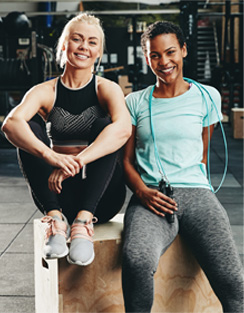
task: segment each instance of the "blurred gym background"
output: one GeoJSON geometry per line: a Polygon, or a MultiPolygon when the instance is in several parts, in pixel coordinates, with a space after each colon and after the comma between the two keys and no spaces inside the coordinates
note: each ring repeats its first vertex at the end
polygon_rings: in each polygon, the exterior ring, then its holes
{"type": "MultiPolygon", "coordinates": [[[[106,36],[106,50],[97,74],[106,77],[119,83],[125,95],[153,83],[155,79],[146,64],[140,46],[140,36],[147,25],[157,20],[170,20],[181,26],[186,36],[189,53],[184,65],[184,76],[215,86],[220,91],[222,98],[222,111],[224,115],[224,127],[228,143],[229,156],[228,173],[223,186],[216,195],[225,208],[230,220],[232,231],[244,266],[243,223],[243,63],[243,1],[235,0],[204,0],[194,1],[172,0],[139,0],[95,1],[91,0],[81,1],[58,1],[52,2],[28,0],[0,1],[0,127],[8,112],[18,104],[27,90],[36,84],[54,78],[62,73],[55,61],[55,51],[56,43],[65,24],[69,19],[82,11],[94,14],[102,20],[106,36]]],[[[33,202],[18,164],[15,150],[0,131],[0,275],[0,313],[35,313],[35,296],[33,220],[42,216],[33,202]]],[[[213,187],[217,187],[222,177],[225,159],[223,142],[220,128],[217,124],[211,143],[211,175],[213,187]]],[[[128,191],[124,211],[128,203],[130,195],[128,191]]]]}
{"type": "MultiPolygon", "coordinates": [[[[222,110],[224,114],[224,122],[231,124],[234,138],[243,138],[243,1],[233,0],[205,0],[201,1],[169,0],[141,0],[95,1],[91,0],[81,1],[57,1],[53,2],[39,1],[0,1],[0,126],[8,112],[19,103],[25,92],[35,84],[56,77],[62,73],[55,61],[55,48],[57,40],[67,20],[82,11],[94,14],[99,17],[102,21],[106,36],[106,50],[97,74],[106,77],[119,83],[123,90],[125,95],[134,90],[141,89],[154,82],[154,77],[146,65],[140,46],[140,36],[147,25],[157,20],[169,20],[181,25],[186,37],[189,53],[184,66],[184,76],[215,86],[222,94],[222,110]],[[233,122],[234,115],[239,117],[233,122]]],[[[0,148],[11,146],[0,131],[0,148]]]]}

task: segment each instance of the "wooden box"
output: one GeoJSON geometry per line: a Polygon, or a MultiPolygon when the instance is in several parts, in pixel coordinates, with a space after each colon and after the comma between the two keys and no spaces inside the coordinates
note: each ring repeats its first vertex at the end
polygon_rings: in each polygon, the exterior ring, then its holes
{"type": "Polygon", "coordinates": [[[232,116],[232,120],[233,136],[236,139],[244,139],[244,132],[243,128],[244,118],[244,108],[232,108],[232,113],[231,111],[232,116]]]}
{"type": "MultiPolygon", "coordinates": [[[[91,265],[84,267],[69,264],[65,258],[58,260],[44,260],[42,256],[42,249],[44,241],[44,225],[38,220],[34,220],[35,252],[35,299],[36,313],[70,313],[93,312],[120,313],[124,312],[124,308],[121,283],[121,236],[123,225],[123,215],[119,214],[111,221],[103,225],[95,225],[95,232],[94,245],[96,254],[94,262],[91,265]]],[[[192,255],[185,243],[177,236],[176,240],[161,258],[157,272],[155,275],[155,297],[152,312],[170,312],[221,313],[222,311],[220,303],[213,292],[205,275],[192,255]]]]}

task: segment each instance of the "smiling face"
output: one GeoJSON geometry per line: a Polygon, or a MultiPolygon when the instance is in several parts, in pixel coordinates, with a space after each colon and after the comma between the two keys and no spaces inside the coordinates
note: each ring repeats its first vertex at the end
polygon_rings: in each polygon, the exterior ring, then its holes
{"type": "Polygon", "coordinates": [[[182,79],[183,75],[183,58],[186,57],[187,53],[186,45],[184,44],[181,48],[178,40],[176,35],[172,33],[162,34],[158,35],[153,38],[147,40],[146,47],[146,60],[152,71],[157,77],[157,79],[165,84],[170,84],[176,82],[177,79],[182,79]]]}
{"type": "Polygon", "coordinates": [[[88,68],[93,66],[97,58],[99,58],[101,54],[102,39],[99,31],[95,25],[91,25],[87,23],[83,22],[76,22],[71,25],[67,39],[63,46],[63,50],[66,54],[66,63],[76,68],[88,68]]]}

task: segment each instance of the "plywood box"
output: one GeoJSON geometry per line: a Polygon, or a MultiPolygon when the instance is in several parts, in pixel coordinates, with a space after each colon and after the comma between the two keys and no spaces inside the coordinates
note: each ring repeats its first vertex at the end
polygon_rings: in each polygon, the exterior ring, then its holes
{"type": "MultiPolygon", "coordinates": [[[[38,220],[34,220],[35,246],[35,285],[36,313],[82,313],[93,312],[120,313],[124,312],[124,307],[121,282],[121,235],[123,227],[123,215],[118,214],[112,221],[105,224],[95,226],[95,234],[94,243],[96,256],[94,261],[91,265],[84,267],[69,264],[65,258],[58,260],[43,260],[41,250],[44,242],[43,237],[43,224],[38,220]]],[[[220,303],[212,290],[206,277],[184,242],[177,236],[176,240],[161,258],[155,277],[155,294],[152,312],[164,312],[221,313],[222,311],[220,303]]]]}
{"type": "Polygon", "coordinates": [[[231,111],[232,116],[232,120],[233,136],[236,139],[244,139],[244,131],[243,127],[244,119],[244,108],[232,108],[232,113],[231,111]]]}

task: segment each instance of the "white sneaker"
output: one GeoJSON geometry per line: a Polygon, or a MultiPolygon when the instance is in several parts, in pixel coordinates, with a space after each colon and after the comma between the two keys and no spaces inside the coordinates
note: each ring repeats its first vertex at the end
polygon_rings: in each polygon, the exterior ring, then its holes
{"type": "Polygon", "coordinates": [[[59,216],[55,215],[54,217],[48,216],[43,217],[41,220],[43,223],[47,223],[48,227],[46,229],[46,240],[44,248],[44,255],[46,259],[50,259],[61,258],[65,256],[69,253],[69,250],[67,245],[66,242],[69,237],[70,231],[70,227],[64,215],[62,215],[63,219],[63,221],[59,216]]]}
{"type": "Polygon", "coordinates": [[[93,223],[97,222],[97,218],[94,217],[90,223],[85,220],[77,219],[74,221],[71,227],[71,238],[70,251],[67,259],[69,263],[78,265],[83,266],[90,265],[93,261],[95,256],[94,249],[93,239],[92,238],[94,234],[94,230],[93,223]]]}

